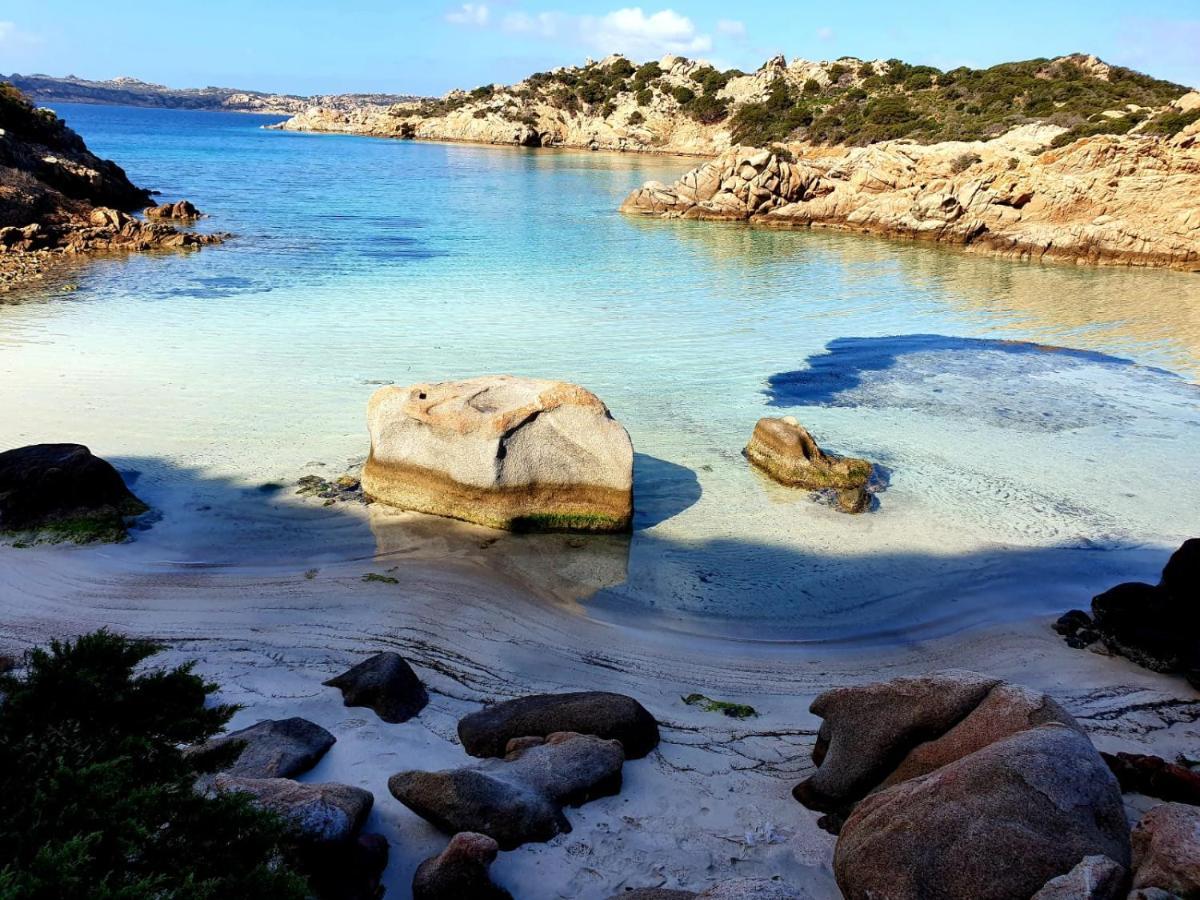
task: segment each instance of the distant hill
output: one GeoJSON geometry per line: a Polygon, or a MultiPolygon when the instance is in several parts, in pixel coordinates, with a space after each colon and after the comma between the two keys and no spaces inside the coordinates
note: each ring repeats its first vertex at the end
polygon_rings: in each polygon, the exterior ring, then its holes
{"type": "Polygon", "coordinates": [[[754,72],[722,71],[705,62],[672,56],[640,65],[622,56],[535,74],[512,86],[489,85],[451,92],[442,98],[384,108],[308,108],[281,127],[292,130],[330,131],[430,139],[715,155],[734,144],[765,146],[782,142],[853,147],[902,138],[924,143],[987,140],[1024,125],[1045,125],[1059,145],[1087,136],[1130,132],[1171,135],[1197,118],[1188,88],[1101,61],[1093,56],[1079,55],[1005,63],[985,69],[958,68],[945,71],[898,60],[864,60],[848,57],[823,63],[774,57],[754,72]]]}
{"type": "Polygon", "coordinates": [[[293,115],[311,106],[346,109],[373,106],[385,106],[420,99],[410,95],[376,94],[353,94],[310,97],[217,87],[175,89],[126,77],[103,81],[92,81],[71,76],[61,78],[38,74],[24,75],[15,73],[0,80],[10,82],[36,103],[66,102],[182,109],[215,110],[293,115]]]}

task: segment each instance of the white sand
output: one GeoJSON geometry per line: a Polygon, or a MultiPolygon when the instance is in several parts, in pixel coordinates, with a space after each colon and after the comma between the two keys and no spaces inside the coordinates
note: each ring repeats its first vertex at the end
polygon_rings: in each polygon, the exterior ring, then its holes
{"type": "Polygon", "coordinates": [[[737,641],[644,627],[627,618],[589,616],[571,586],[613,574],[590,571],[552,543],[519,543],[490,531],[403,516],[380,541],[385,555],[354,554],[368,515],[361,508],[282,505],[273,519],[242,520],[232,511],[195,510],[177,498],[159,498],[168,513],[133,543],[113,547],[0,549],[0,650],[11,652],[48,639],[106,626],[169,643],[163,662],[199,659],[201,672],[222,685],[221,699],[245,705],[233,725],[299,714],[332,730],[339,742],[305,780],[335,780],[366,787],[377,799],[368,828],[385,834],[393,849],[386,879],[390,897],[406,897],[414,867],[448,840],[389,795],[387,776],[407,768],[447,768],[469,761],[455,740],[456,721],[484,701],[543,691],[601,689],[628,693],[640,699],[662,723],[663,743],[650,757],[626,764],[622,793],[569,812],[574,832],[501,855],[493,874],[520,898],[605,898],[627,886],[665,885],[695,888],[736,875],[778,875],[818,897],[837,897],[830,869],[834,839],[816,828],[816,817],[791,799],[790,788],[807,773],[816,720],[806,711],[814,695],[832,686],[963,666],[1046,690],[1078,716],[1102,749],[1129,749],[1172,756],[1200,741],[1200,701],[1182,680],[1153,674],[1118,658],[1069,649],[1041,618],[978,624],[957,633],[926,640],[901,635],[888,645],[737,641]],[[343,708],[339,692],[320,684],[363,656],[382,649],[396,649],[412,662],[430,689],[431,705],[416,719],[401,725],[384,724],[369,710],[343,708]],[[741,722],[686,706],[679,698],[694,691],[755,706],[761,716],[741,722]],[[362,582],[370,571],[392,574],[400,584],[362,582]],[[551,589],[538,597],[524,578],[532,576],[551,589]]]}

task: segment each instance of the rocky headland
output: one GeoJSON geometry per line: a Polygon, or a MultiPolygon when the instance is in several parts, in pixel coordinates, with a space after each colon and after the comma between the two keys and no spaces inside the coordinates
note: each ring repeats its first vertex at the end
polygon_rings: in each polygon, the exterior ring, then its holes
{"type": "Polygon", "coordinates": [[[89,150],[82,139],[50,110],[35,108],[16,88],[0,83],[0,292],[43,276],[45,271],[66,259],[87,254],[185,248],[223,241],[225,235],[179,230],[167,219],[195,219],[199,213],[187,200],[148,209],[152,222],[128,214],[148,206],[152,193],[133,184],[117,163],[99,158],[89,150]]]}

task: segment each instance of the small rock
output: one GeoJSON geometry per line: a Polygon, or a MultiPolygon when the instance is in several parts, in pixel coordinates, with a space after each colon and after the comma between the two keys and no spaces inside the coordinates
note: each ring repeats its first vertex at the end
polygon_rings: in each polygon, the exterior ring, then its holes
{"type": "Polygon", "coordinates": [[[792,417],[760,419],[744,452],[749,461],[779,483],[812,491],[831,491],[835,495],[839,508],[848,513],[861,513],[869,507],[870,499],[867,488],[873,469],[872,464],[866,460],[828,455],[822,451],[811,434],[792,417]]]}
{"type": "Polygon", "coordinates": [[[491,705],[459,720],[458,734],[467,753],[479,757],[503,757],[510,739],[528,736],[544,737],[557,732],[575,732],[620,741],[627,759],[642,758],[652,751],[659,741],[657,721],[637,700],[621,694],[602,692],[578,692],[574,693],[532,695],[491,705]]]}
{"type": "Polygon", "coordinates": [[[1157,756],[1121,752],[1116,754],[1101,753],[1102,757],[1116,776],[1124,792],[1134,792],[1168,801],[1200,805],[1200,773],[1185,766],[1171,763],[1157,756]]]}
{"type": "Polygon", "coordinates": [[[425,707],[429,699],[425,688],[407,661],[396,652],[380,652],[323,684],[341,689],[346,707],[366,707],[375,711],[386,723],[402,723],[416,715],[425,707]]]}
{"type": "Polygon", "coordinates": [[[552,734],[542,742],[525,742],[502,760],[489,759],[471,766],[440,772],[409,771],[396,774],[387,783],[392,794],[413,811],[449,834],[467,831],[489,835],[506,851],[531,841],[546,841],[558,834],[571,831],[571,826],[561,809],[566,805],[577,805],[619,792],[624,754],[619,741],[571,733],[552,734]]]}
{"type": "Polygon", "coordinates": [[[251,778],[219,774],[213,780],[214,789],[226,793],[240,793],[250,795],[256,805],[277,814],[293,825],[305,839],[315,842],[348,842],[357,836],[373,805],[373,794],[360,788],[336,783],[300,783],[287,778],[251,778]]]}
{"type": "Polygon", "coordinates": [[[455,835],[442,853],[423,862],[417,868],[413,881],[413,900],[512,900],[511,894],[491,881],[488,869],[498,854],[499,846],[495,840],[483,834],[464,832],[455,835]]]}
{"type": "Polygon", "coordinates": [[[1050,879],[1030,900],[1116,900],[1124,895],[1128,875],[1124,868],[1106,856],[1087,856],[1067,874],[1050,879]]]}
{"type": "Polygon", "coordinates": [[[221,769],[225,774],[253,778],[289,778],[311,769],[336,742],[336,738],[324,728],[302,718],[294,717],[280,720],[265,720],[247,728],[214,738],[199,746],[191,749],[189,753],[204,758],[227,752],[236,752],[235,744],[243,747],[233,761],[221,769]]]}
{"type": "Polygon", "coordinates": [[[1167,803],[1152,809],[1144,815],[1133,830],[1131,839],[1133,852],[1133,888],[1138,889],[1157,888],[1186,898],[1200,896],[1200,808],[1178,803],[1167,803]]]}

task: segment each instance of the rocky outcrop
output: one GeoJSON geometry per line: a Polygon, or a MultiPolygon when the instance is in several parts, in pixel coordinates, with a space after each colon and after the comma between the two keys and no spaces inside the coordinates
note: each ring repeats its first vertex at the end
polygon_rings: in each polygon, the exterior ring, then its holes
{"type": "Polygon", "coordinates": [[[129,490],[121,476],[108,462],[93,455],[86,446],[75,444],[40,444],[0,452],[0,533],[33,533],[39,536],[88,542],[94,540],[120,540],[125,536],[127,518],[146,512],[148,508],[129,490]]]}
{"type": "Polygon", "coordinates": [[[429,699],[425,687],[406,660],[395,652],[383,652],[374,655],[324,684],[341,690],[346,707],[368,707],[375,711],[384,722],[402,723],[416,715],[427,705],[429,699]]]}
{"type": "Polygon", "coordinates": [[[499,846],[495,840],[483,834],[466,832],[455,835],[442,853],[421,863],[415,873],[412,886],[414,900],[512,900],[512,894],[490,881],[489,868],[499,852],[499,846]]]}
{"type": "Polygon", "coordinates": [[[49,268],[73,255],[192,247],[223,241],[228,235],[181,232],[165,222],[146,222],[127,216],[127,211],[144,208],[149,200],[149,192],[132,184],[120,166],[91,154],[81,138],[48,110],[36,110],[15,88],[0,83],[0,291],[39,277],[49,268]]]}
{"type": "Polygon", "coordinates": [[[526,737],[544,737],[557,732],[574,732],[620,741],[626,759],[642,759],[658,745],[659,735],[657,721],[638,701],[625,695],[603,692],[580,692],[564,694],[534,695],[491,705],[459,720],[458,735],[467,753],[479,757],[499,757],[504,755],[511,739],[526,737]]]}
{"type": "Polygon", "coordinates": [[[303,718],[294,717],[280,720],[263,720],[250,727],[216,737],[190,750],[189,754],[199,758],[202,769],[208,759],[220,760],[218,767],[225,775],[264,779],[289,778],[311,769],[336,742],[336,738],[324,728],[303,718]]]}
{"type": "Polygon", "coordinates": [[[581,387],[567,383],[499,375],[454,382],[382,388],[371,398],[367,412],[372,450],[362,473],[362,489],[369,497],[390,505],[509,530],[619,532],[631,528],[633,447],[627,433],[595,395],[581,387]]]}
{"type": "Polygon", "coordinates": [[[791,416],[780,418],[762,418],[757,423],[750,441],[744,452],[749,461],[779,483],[812,491],[832,493],[840,509],[849,513],[861,513],[870,506],[870,497],[866,490],[874,467],[867,460],[829,455],[822,451],[811,434],[791,416]]]}
{"type": "Polygon", "coordinates": [[[1133,888],[1138,889],[1161,889],[1182,898],[1200,897],[1200,807],[1175,803],[1168,803],[1151,809],[1138,823],[1132,834],[1133,862],[1133,888]]]}
{"type": "Polygon", "coordinates": [[[795,161],[761,149],[734,147],[668,186],[653,181],[630,195],[620,208],[626,213],[664,217],[742,221],[764,226],[795,227],[819,226],[941,242],[1015,258],[1060,259],[1083,263],[1200,268],[1200,122],[1169,139],[1139,135],[1090,137],[1057,149],[1046,149],[1055,130],[1034,126],[991,141],[922,145],[895,140],[858,148],[793,147],[795,161]]]}
{"type": "Polygon", "coordinates": [[[1119,781],[1122,791],[1138,793],[1168,801],[1200,805],[1200,773],[1185,766],[1169,762],[1157,756],[1120,752],[1115,754],[1101,753],[1104,760],[1119,781]]]}
{"type": "Polygon", "coordinates": [[[810,808],[829,813],[821,824],[839,832],[834,861],[836,880],[847,898],[887,897],[896,900],[936,897],[968,897],[1001,900],[1025,899],[1090,856],[1105,856],[1122,866],[1129,865],[1128,827],[1117,782],[1074,719],[1047,696],[974,673],[951,672],[829,691],[816,699],[811,710],[823,719],[813,754],[818,771],[795,789],[795,797],[810,808]]]}
{"type": "Polygon", "coordinates": [[[491,837],[506,851],[528,842],[548,840],[572,828],[562,810],[565,805],[577,805],[619,792],[624,755],[619,742],[573,733],[557,733],[544,739],[528,738],[511,742],[508,755],[502,760],[490,759],[467,767],[441,772],[406,771],[395,775],[388,782],[390,792],[407,807],[448,833],[477,832],[491,837]]]}
{"type": "Polygon", "coordinates": [[[180,200],[173,203],[168,202],[157,206],[148,207],[143,211],[146,217],[152,219],[162,219],[182,221],[193,221],[202,217],[202,213],[188,200],[180,200]]]}
{"type": "Polygon", "coordinates": [[[1183,674],[1193,686],[1200,688],[1200,537],[1185,542],[1170,558],[1157,585],[1138,583],[1122,583],[1092,599],[1092,623],[1086,623],[1086,615],[1077,611],[1067,614],[1074,618],[1070,624],[1059,619],[1060,631],[1074,625],[1071,634],[1090,633],[1098,636],[1110,650],[1154,671],[1183,674]]]}

